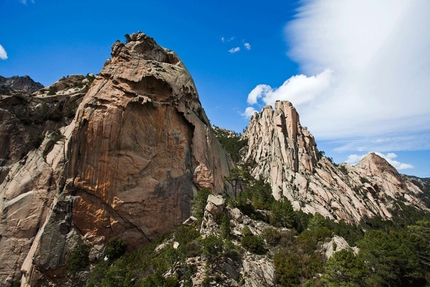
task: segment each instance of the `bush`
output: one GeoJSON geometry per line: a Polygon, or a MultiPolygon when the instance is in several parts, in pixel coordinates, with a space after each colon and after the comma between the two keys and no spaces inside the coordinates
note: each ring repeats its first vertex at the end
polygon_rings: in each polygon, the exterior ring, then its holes
{"type": "Polygon", "coordinates": [[[365,264],[365,262],[356,257],[352,251],[344,249],[340,251],[333,254],[333,255],[327,262],[324,269],[324,274],[322,277],[321,281],[328,286],[362,286],[363,281],[368,275],[369,271],[365,264]]]}
{"type": "Polygon", "coordinates": [[[220,228],[221,234],[221,236],[225,239],[230,239],[231,235],[230,221],[227,215],[225,214],[223,214],[220,228]]]}
{"type": "Polygon", "coordinates": [[[119,238],[111,238],[108,243],[104,251],[105,256],[107,256],[109,260],[113,261],[117,259],[122,256],[126,252],[127,248],[127,243],[121,239],[119,238]]]}
{"type": "Polygon", "coordinates": [[[212,192],[212,191],[206,188],[202,188],[204,189],[199,190],[194,198],[192,202],[192,211],[195,217],[199,219],[203,218],[204,213],[207,202],[208,195],[209,196],[212,192]]]}
{"type": "Polygon", "coordinates": [[[224,246],[223,241],[222,239],[216,236],[212,235],[211,235],[201,240],[202,255],[208,258],[210,260],[208,261],[213,261],[221,257],[223,253],[224,246]]]}
{"type": "Polygon", "coordinates": [[[84,270],[89,264],[89,256],[90,246],[82,243],[77,245],[72,252],[70,257],[68,258],[66,262],[66,266],[68,273],[73,275],[80,271],[84,270]]]}
{"type": "Polygon", "coordinates": [[[241,258],[241,256],[235,245],[229,240],[226,240],[224,247],[224,253],[226,257],[230,258],[236,262],[238,262],[241,258]]]}
{"type": "Polygon", "coordinates": [[[266,241],[269,245],[274,246],[278,245],[282,236],[281,237],[281,233],[276,229],[272,228],[267,228],[263,230],[263,236],[266,241]]]}
{"type": "Polygon", "coordinates": [[[271,212],[270,223],[274,226],[278,227],[282,227],[293,228],[296,224],[296,215],[292,206],[291,202],[286,198],[282,198],[282,199],[273,202],[271,206],[271,212]]]}
{"type": "Polygon", "coordinates": [[[242,230],[242,235],[246,237],[247,236],[252,236],[253,234],[247,225],[245,225],[242,230]]]}
{"type": "Polygon", "coordinates": [[[251,235],[247,235],[249,236],[245,236],[242,240],[242,246],[247,250],[252,253],[259,254],[263,254],[267,251],[264,248],[264,244],[262,239],[260,238],[262,237],[251,235]]]}
{"type": "Polygon", "coordinates": [[[49,89],[48,95],[55,95],[58,90],[57,91],[57,87],[53,86],[52,85],[49,89]]]}
{"type": "Polygon", "coordinates": [[[180,243],[180,245],[184,246],[189,243],[198,238],[200,235],[199,231],[197,231],[194,227],[190,226],[181,226],[176,230],[175,235],[175,240],[180,243]]]}
{"type": "Polygon", "coordinates": [[[346,175],[348,175],[348,171],[344,165],[341,165],[338,167],[341,172],[346,175]]]}
{"type": "Polygon", "coordinates": [[[30,143],[29,141],[29,145],[33,148],[37,149],[40,146],[44,139],[44,135],[42,134],[40,134],[36,136],[31,138],[30,143]]]}

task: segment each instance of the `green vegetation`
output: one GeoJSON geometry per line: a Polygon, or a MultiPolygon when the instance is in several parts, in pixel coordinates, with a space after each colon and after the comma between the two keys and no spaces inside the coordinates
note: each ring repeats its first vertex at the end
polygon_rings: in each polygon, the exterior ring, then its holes
{"type": "Polygon", "coordinates": [[[346,175],[348,175],[348,171],[346,167],[344,166],[346,165],[339,165],[338,167],[341,172],[346,175]]]}
{"type": "Polygon", "coordinates": [[[324,274],[321,279],[324,286],[347,286],[354,287],[363,286],[363,279],[368,278],[369,274],[369,270],[362,259],[355,256],[353,252],[349,250],[344,249],[340,251],[335,253],[326,263],[324,267],[324,274]]]}
{"type": "Polygon", "coordinates": [[[207,189],[208,188],[204,188],[200,190],[199,190],[197,194],[195,196],[193,200],[192,207],[192,212],[195,217],[199,219],[203,217],[206,204],[207,204],[207,200],[208,196],[212,193],[211,190],[207,189]]]}
{"type": "Polygon", "coordinates": [[[55,86],[50,86],[49,90],[47,95],[55,95],[58,91],[57,87],[55,86]]]}
{"type": "Polygon", "coordinates": [[[234,132],[222,129],[218,127],[214,126],[213,130],[218,140],[224,148],[231,156],[234,162],[238,162],[240,159],[240,151],[243,147],[247,145],[247,141],[240,138],[240,135],[234,132]]]}
{"type": "Polygon", "coordinates": [[[292,228],[298,225],[296,218],[296,215],[294,211],[290,201],[285,198],[281,198],[281,199],[277,201],[273,201],[270,207],[271,214],[270,219],[270,223],[274,226],[279,227],[283,227],[292,228]]]}
{"type": "Polygon", "coordinates": [[[67,260],[66,264],[67,270],[69,274],[73,275],[80,271],[84,270],[89,264],[89,257],[90,246],[86,244],[81,243],[76,246],[70,256],[67,260]]]}
{"type": "Polygon", "coordinates": [[[119,238],[111,238],[106,246],[105,250],[104,251],[104,255],[111,261],[113,261],[121,257],[126,252],[127,248],[127,243],[121,239],[119,238]]]}
{"type": "Polygon", "coordinates": [[[242,247],[249,251],[249,252],[257,254],[264,254],[266,251],[264,247],[264,243],[261,237],[260,236],[256,236],[251,234],[252,235],[247,235],[243,237],[242,242],[242,247]]]}

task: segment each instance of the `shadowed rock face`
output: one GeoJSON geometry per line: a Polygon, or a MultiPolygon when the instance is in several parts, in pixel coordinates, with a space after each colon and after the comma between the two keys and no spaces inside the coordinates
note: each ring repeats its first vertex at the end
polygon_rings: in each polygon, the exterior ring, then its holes
{"type": "Polygon", "coordinates": [[[0,76],[0,85],[1,89],[0,92],[2,91],[19,92],[30,93],[40,89],[44,87],[41,83],[33,81],[29,76],[15,76],[8,78],[7,78],[0,76]]]}
{"type": "MultiPolygon", "coordinates": [[[[24,188],[21,180],[15,180],[15,174],[10,173],[0,188],[1,195],[10,194],[3,206],[3,227],[15,217],[6,206],[37,195],[42,202],[29,209],[23,204],[26,216],[35,217],[27,224],[34,229],[33,238],[26,238],[28,247],[13,264],[4,267],[15,279],[21,269],[23,273],[22,281],[33,286],[47,281],[58,282],[56,278],[63,278],[65,260],[73,248],[82,238],[99,249],[110,237],[119,237],[127,241],[131,248],[145,245],[158,236],[178,225],[190,215],[192,198],[198,189],[205,187],[210,188],[216,193],[230,193],[230,188],[225,185],[223,177],[228,175],[231,163],[229,158],[213,135],[207,118],[201,106],[193,80],[176,54],[157,45],[155,40],[141,33],[130,35],[126,44],[116,42],[112,48],[112,58],[108,60],[84,97],[72,122],[61,129],[62,138],[46,154],[42,154],[43,145],[31,154],[31,163],[41,171],[36,175],[26,162],[19,170],[26,169],[29,177],[34,181],[24,188]],[[34,186],[44,173],[49,178],[50,188],[34,186]],[[44,210],[43,217],[32,212],[38,208],[44,210]]],[[[13,234],[5,228],[0,244],[8,240],[16,246],[22,234],[13,234]]],[[[0,275],[1,282],[5,282],[7,276],[0,275]]],[[[17,253],[12,249],[2,254],[17,253]]]]}
{"type": "Polygon", "coordinates": [[[386,160],[373,153],[366,156],[355,167],[344,164],[336,166],[318,152],[314,138],[309,131],[301,126],[297,112],[290,102],[284,101],[277,101],[274,109],[270,106],[265,107],[260,113],[255,113],[242,137],[249,141],[243,156],[245,161],[251,164],[252,168],[251,172],[255,177],[267,179],[271,186],[275,198],[285,197],[289,199],[296,210],[300,209],[308,213],[313,213],[317,212],[328,218],[354,223],[359,221],[363,218],[378,215],[385,219],[393,217],[390,211],[396,206],[395,201],[401,201],[422,210],[428,210],[420,197],[423,192],[406,177],[402,177],[386,160]]]}

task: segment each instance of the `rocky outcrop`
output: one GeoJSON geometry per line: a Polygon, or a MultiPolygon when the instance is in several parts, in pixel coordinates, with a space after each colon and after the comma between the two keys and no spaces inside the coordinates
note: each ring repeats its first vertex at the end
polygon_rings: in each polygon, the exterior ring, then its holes
{"type": "MultiPolygon", "coordinates": [[[[47,96],[41,92],[31,95],[16,93],[1,96],[0,103],[0,113],[2,117],[0,124],[0,193],[2,199],[0,203],[0,247],[2,251],[0,257],[0,285],[7,286],[15,284],[21,280],[21,269],[25,270],[33,265],[31,259],[25,260],[27,255],[34,252],[35,248],[33,244],[40,234],[50,214],[61,213],[61,207],[51,210],[58,195],[58,181],[64,162],[60,161],[66,126],[71,123],[77,107],[85,94],[86,86],[84,85],[66,96],[57,94],[47,96]]],[[[52,243],[50,251],[40,256],[55,258],[63,254],[55,249],[56,245],[52,243]]],[[[59,226],[65,224],[58,221],[59,226]]]]}
{"type": "Polygon", "coordinates": [[[28,76],[15,76],[8,78],[7,78],[0,76],[0,94],[9,94],[10,92],[14,92],[31,93],[38,90],[43,88],[44,86],[40,83],[33,80],[28,76]]]}
{"type": "MultiPolygon", "coordinates": [[[[112,47],[112,58],[107,61],[99,75],[92,80],[91,86],[77,109],[74,119],[58,129],[59,139],[55,141],[46,133],[40,146],[23,156],[16,156],[27,160],[11,161],[0,190],[3,200],[0,226],[1,234],[0,246],[3,258],[14,258],[0,264],[0,282],[17,280],[22,272],[22,286],[38,286],[44,282],[59,283],[65,274],[65,261],[77,243],[82,241],[99,246],[112,237],[121,237],[132,248],[145,245],[163,233],[178,225],[190,216],[192,198],[198,189],[206,187],[219,194],[230,193],[230,188],[224,183],[224,176],[228,175],[231,163],[228,157],[212,133],[209,122],[201,105],[192,79],[184,65],[175,53],[160,46],[151,38],[141,33],[130,35],[127,43],[116,42],[112,47]]],[[[40,98],[61,97],[70,98],[74,90],[81,88],[81,84],[71,84],[64,80],[36,94],[40,98]]],[[[85,80],[78,77],[77,81],[81,83],[85,80]]]]}
{"type": "Polygon", "coordinates": [[[244,149],[243,160],[251,165],[251,174],[257,178],[267,179],[271,186],[275,198],[285,197],[289,199],[296,210],[300,209],[308,213],[319,213],[328,218],[350,222],[357,222],[366,217],[380,216],[385,219],[392,217],[391,210],[397,208],[396,200],[423,210],[429,210],[420,199],[422,191],[407,178],[402,176],[384,159],[373,153],[366,156],[360,163],[353,167],[346,164],[335,165],[318,151],[313,137],[308,130],[300,125],[299,116],[291,103],[284,101],[277,101],[274,109],[270,106],[265,107],[260,113],[255,113],[242,137],[248,141],[248,146],[244,149]]]}

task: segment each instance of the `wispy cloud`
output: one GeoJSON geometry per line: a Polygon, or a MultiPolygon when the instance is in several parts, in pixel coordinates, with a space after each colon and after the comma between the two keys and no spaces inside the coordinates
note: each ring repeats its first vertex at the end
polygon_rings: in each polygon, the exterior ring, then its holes
{"type": "MultiPolygon", "coordinates": [[[[27,0],[18,0],[23,4],[27,4],[27,0]]],[[[35,1],[34,0],[30,0],[31,3],[35,3],[35,1]]]]}
{"type": "MultiPolygon", "coordinates": [[[[226,43],[231,42],[233,41],[237,43],[238,41],[234,41],[235,39],[235,37],[234,36],[229,38],[221,37],[221,42],[226,43]]],[[[238,47],[234,47],[227,51],[230,53],[233,54],[239,52],[240,52],[241,49],[240,46],[236,46],[238,47]]],[[[242,43],[245,49],[247,50],[251,50],[251,44],[249,42],[245,42],[245,40],[242,40],[242,43]]],[[[230,43],[233,44],[235,43],[230,43]]]]}
{"type": "MultiPolygon", "coordinates": [[[[412,165],[407,163],[403,163],[396,160],[397,156],[395,153],[389,153],[385,154],[377,152],[375,152],[376,154],[380,156],[386,160],[394,167],[398,170],[412,169],[415,167],[412,165]]],[[[345,162],[349,164],[354,165],[358,163],[365,155],[365,154],[362,155],[352,154],[351,155],[350,154],[345,162]]]]}
{"type": "Polygon", "coordinates": [[[236,53],[240,51],[240,47],[236,47],[231,49],[228,51],[228,52],[232,54],[236,53]]]}
{"type": "MultiPolygon", "coordinates": [[[[289,78],[279,87],[273,88],[263,84],[256,87],[261,93],[251,92],[248,97],[248,104],[272,103],[277,99],[289,100],[295,105],[301,116],[302,124],[307,125],[318,140],[329,140],[350,139],[352,143],[357,140],[366,140],[367,149],[374,145],[393,145],[392,142],[374,142],[378,138],[396,134],[400,136],[407,130],[410,143],[402,142],[409,147],[424,134],[430,136],[430,98],[428,94],[430,87],[430,19],[430,1],[416,1],[364,0],[360,1],[348,0],[341,1],[311,0],[304,1],[293,21],[286,25],[285,33],[290,49],[287,54],[299,64],[302,74],[289,78]]],[[[358,144],[350,144],[356,148],[358,144]]]]}
{"type": "Polygon", "coordinates": [[[234,36],[230,37],[231,38],[226,38],[223,36],[222,38],[221,36],[221,41],[224,43],[233,41],[235,38],[234,36]]]}
{"type": "Polygon", "coordinates": [[[8,59],[7,53],[6,52],[2,45],[0,45],[0,58],[1,60],[5,60],[8,59]]]}

